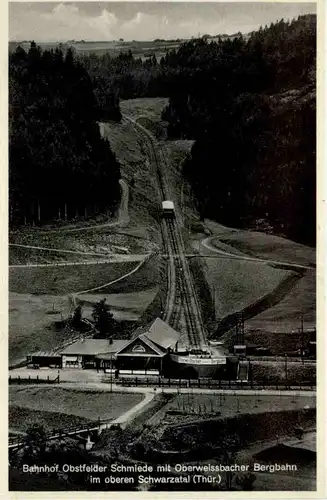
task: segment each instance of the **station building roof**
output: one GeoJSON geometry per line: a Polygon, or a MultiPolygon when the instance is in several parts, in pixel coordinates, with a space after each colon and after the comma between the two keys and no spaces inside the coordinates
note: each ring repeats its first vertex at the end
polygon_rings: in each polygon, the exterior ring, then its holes
{"type": "Polygon", "coordinates": [[[93,356],[104,354],[114,354],[129,342],[127,340],[115,339],[110,343],[109,339],[84,339],[86,340],[76,342],[61,351],[61,355],[95,355],[93,356]]]}
{"type": "Polygon", "coordinates": [[[142,334],[142,336],[146,336],[148,340],[156,344],[166,350],[171,347],[175,345],[178,341],[180,337],[180,333],[179,333],[162,320],[160,318],[156,318],[153,322],[146,326],[141,327],[134,332],[133,338],[142,334]]]}
{"type": "Polygon", "coordinates": [[[155,318],[157,319],[148,325],[140,327],[135,330],[133,337],[121,350],[117,352],[117,355],[136,355],[143,356],[147,355],[146,353],[142,354],[141,349],[139,352],[135,351],[133,353],[129,352],[128,346],[132,346],[135,342],[138,339],[148,346],[155,356],[164,356],[169,348],[171,348],[176,345],[181,335],[159,318],[155,318]]]}
{"type": "Polygon", "coordinates": [[[28,357],[38,358],[36,357],[43,358],[41,357],[48,358],[50,357],[54,358],[56,357],[60,358],[62,354],[54,351],[37,351],[28,355],[28,357]]]}

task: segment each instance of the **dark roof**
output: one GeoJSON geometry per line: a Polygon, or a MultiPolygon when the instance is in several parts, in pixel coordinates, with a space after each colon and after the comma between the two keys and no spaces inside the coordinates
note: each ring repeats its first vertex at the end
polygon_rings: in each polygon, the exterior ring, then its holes
{"type": "Polygon", "coordinates": [[[105,353],[101,353],[96,357],[99,359],[107,360],[111,359],[114,354],[118,351],[124,348],[129,342],[128,340],[119,339],[115,339],[112,344],[110,344],[105,353]]]}
{"type": "Polygon", "coordinates": [[[165,354],[166,353],[165,349],[164,349],[155,343],[151,340],[150,340],[146,334],[142,334],[138,337],[144,342],[159,355],[161,356],[165,354]]]}
{"type": "Polygon", "coordinates": [[[64,355],[96,355],[108,353],[115,352],[122,347],[121,340],[113,340],[113,343],[111,345],[108,339],[84,339],[86,340],[76,342],[60,352],[64,355]]]}
{"type": "Polygon", "coordinates": [[[28,355],[30,357],[61,357],[61,354],[57,352],[51,351],[38,351],[28,355]]]}
{"type": "MultiPolygon", "coordinates": [[[[159,318],[156,318],[153,322],[148,325],[139,327],[134,331],[132,339],[124,346],[119,350],[123,350],[127,345],[132,343],[138,338],[141,340],[153,350],[155,351],[158,356],[163,356],[167,352],[168,348],[174,346],[179,339],[180,334],[159,318]]],[[[137,355],[142,355],[141,353],[137,353],[137,355]]]]}
{"type": "Polygon", "coordinates": [[[177,332],[166,323],[159,318],[156,318],[154,322],[147,327],[144,334],[148,339],[156,344],[160,347],[166,350],[170,347],[174,346],[179,339],[181,335],[177,332]]]}

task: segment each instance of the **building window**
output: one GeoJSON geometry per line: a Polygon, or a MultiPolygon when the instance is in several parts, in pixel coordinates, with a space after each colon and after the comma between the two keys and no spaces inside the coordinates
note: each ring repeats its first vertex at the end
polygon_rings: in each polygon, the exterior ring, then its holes
{"type": "Polygon", "coordinates": [[[145,352],[145,348],[142,345],[138,344],[134,346],[132,350],[132,352],[145,352]]]}

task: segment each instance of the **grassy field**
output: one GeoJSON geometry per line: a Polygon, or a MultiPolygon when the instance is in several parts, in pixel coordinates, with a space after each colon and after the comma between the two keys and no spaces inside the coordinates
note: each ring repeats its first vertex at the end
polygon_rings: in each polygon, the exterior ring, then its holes
{"type": "Polygon", "coordinates": [[[260,380],[265,379],[266,381],[273,380],[287,380],[291,383],[294,382],[309,381],[315,384],[316,382],[316,363],[308,363],[304,364],[297,362],[287,362],[287,371],[284,363],[280,363],[278,364],[272,361],[262,362],[253,360],[251,363],[251,371],[253,380],[260,380]]]}
{"type": "MultiPolygon", "coordinates": [[[[73,48],[77,54],[90,54],[94,53],[100,56],[107,53],[113,57],[118,56],[120,52],[126,53],[131,50],[134,57],[144,59],[155,54],[158,59],[164,56],[167,51],[179,47],[182,41],[165,40],[154,42],[156,41],[138,41],[134,40],[132,41],[74,41],[61,44],[64,51],[69,47],[73,47],[73,48]]],[[[37,44],[45,50],[55,49],[59,44],[55,42],[41,42],[37,44]]],[[[25,50],[28,50],[30,45],[27,41],[20,44],[25,50]]],[[[11,41],[10,46],[13,50],[17,44],[11,41]]]]}
{"type": "MultiPolygon", "coordinates": [[[[38,411],[42,406],[42,411],[54,413],[59,417],[58,423],[60,426],[60,421],[61,415],[67,415],[85,419],[90,421],[94,421],[98,419],[114,419],[124,413],[137,404],[143,399],[143,395],[134,393],[112,393],[104,391],[99,391],[87,389],[84,390],[60,387],[45,387],[33,386],[35,387],[10,386],[9,393],[9,405],[12,406],[30,410],[33,412],[38,411]]],[[[14,423],[10,423],[10,427],[15,429],[14,423]]]]}
{"type": "Polygon", "coordinates": [[[301,326],[301,313],[303,314],[304,324],[304,328],[314,328],[316,325],[316,276],[314,271],[308,270],[281,302],[248,321],[248,329],[258,330],[260,329],[281,332],[290,332],[293,330],[297,331],[301,326]]]}
{"type": "Polygon", "coordinates": [[[139,261],[126,262],[69,266],[10,268],[9,277],[9,291],[20,293],[31,293],[37,295],[47,294],[56,295],[61,295],[91,289],[114,280],[127,273],[136,267],[139,261]]]}
{"type": "Polygon", "coordinates": [[[9,254],[9,265],[19,264],[73,261],[81,261],[94,260],[98,257],[109,257],[112,253],[119,254],[123,249],[131,254],[139,254],[146,253],[155,247],[154,243],[149,238],[145,240],[141,238],[131,238],[125,234],[118,234],[114,232],[113,228],[107,227],[100,227],[97,229],[90,229],[75,232],[57,231],[50,232],[25,229],[16,232],[10,235],[10,243],[53,249],[49,251],[11,246],[9,254]],[[60,252],[61,250],[67,250],[73,252],[81,252],[77,253],[60,252]]]}
{"type": "MultiPolygon", "coordinates": [[[[221,319],[230,314],[241,310],[259,299],[268,293],[273,291],[280,283],[283,279],[289,275],[288,271],[278,269],[274,269],[268,266],[259,265],[253,262],[221,258],[215,258],[215,253],[212,258],[203,258],[203,265],[204,271],[207,281],[214,292],[215,300],[216,319],[221,319]]],[[[210,251],[201,247],[201,255],[209,255],[210,251]]]]}
{"type": "Polygon", "coordinates": [[[11,429],[25,432],[32,424],[36,424],[43,426],[46,432],[52,432],[53,430],[72,426],[81,426],[81,427],[89,425],[90,419],[85,418],[74,415],[63,414],[56,411],[48,411],[26,408],[10,404],[9,409],[9,425],[11,429]]]}
{"type": "MultiPolygon", "coordinates": [[[[301,348],[302,342],[301,335],[298,330],[293,331],[287,330],[281,330],[272,331],[272,326],[279,327],[273,317],[270,323],[271,327],[270,330],[250,329],[250,326],[255,323],[256,318],[254,318],[248,322],[249,324],[245,333],[245,340],[250,343],[262,346],[269,349],[270,352],[274,355],[283,355],[301,348]]],[[[310,332],[304,332],[303,337],[303,343],[305,347],[309,341],[312,340],[310,332]]],[[[266,322],[264,326],[268,326],[266,322]]],[[[259,318],[262,315],[258,315],[259,318]]]]}
{"type": "MultiPolygon", "coordinates": [[[[265,345],[270,332],[280,332],[281,335],[296,330],[300,327],[300,316],[303,312],[305,327],[314,328],[316,320],[316,282],[314,268],[305,272],[293,285],[285,296],[276,304],[247,321],[245,326],[250,336],[255,330],[258,343],[265,345]],[[258,336],[261,329],[262,335],[261,341],[258,336]]],[[[215,222],[206,220],[205,225],[217,239],[211,239],[211,244],[235,254],[242,254],[285,262],[290,262],[305,265],[315,265],[315,249],[305,246],[277,236],[225,227],[215,222]]],[[[212,282],[216,290],[217,315],[219,316],[219,302],[221,297],[229,304],[233,299],[233,280],[231,273],[238,276],[234,291],[238,295],[243,295],[249,302],[262,293],[267,293],[277,286],[279,281],[287,276],[288,272],[269,265],[259,263],[231,260],[225,259],[206,259],[208,280],[212,282]],[[227,301],[225,297],[224,278],[232,284],[227,291],[227,301]],[[219,278],[219,269],[225,269],[221,274],[221,282],[219,278]]],[[[270,338],[269,347],[273,346],[276,339],[270,338]]],[[[208,254],[209,250],[205,249],[201,252],[208,254]]],[[[239,308],[245,307],[240,303],[239,308]]]]}
{"type": "Polygon", "coordinates": [[[121,169],[122,175],[129,185],[129,205],[130,223],[127,231],[138,229],[138,234],[158,244],[160,243],[160,233],[158,207],[160,200],[157,185],[156,175],[152,166],[147,159],[147,154],[146,146],[138,136],[131,125],[128,123],[117,124],[109,123],[105,124],[104,135],[109,139],[112,149],[115,153],[121,165],[121,169]]]}
{"type": "MultiPolygon", "coordinates": [[[[285,238],[253,231],[238,231],[228,236],[218,237],[218,241],[221,241],[243,252],[248,255],[262,258],[282,261],[306,265],[315,265],[316,253],[315,249],[292,241],[285,238]]],[[[213,245],[216,240],[212,240],[213,245]]]]}
{"type": "Polygon", "coordinates": [[[40,350],[51,350],[68,339],[66,335],[60,330],[56,330],[53,325],[54,321],[60,321],[62,312],[63,318],[67,318],[69,311],[69,303],[67,297],[60,296],[46,295],[39,296],[28,294],[9,293],[9,361],[11,365],[25,358],[28,353],[40,350]]]}
{"type": "Polygon", "coordinates": [[[101,299],[105,298],[108,305],[116,320],[126,320],[135,321],[139,320],[143,312],[150,304],[154,298],[158,290],[158,287],[155,287],[137,292],[113,294],[84,294],[79,297],[79,302],[81,301],[83,305],[83,317],[87,318],[91,318],[93,304],[101,299]]]}
{"type": "Polygon", "coordinates": [[[155,122],[161,122],[161,115],[163,108],[167,106],[169,99],[157,97],[158,98],[141,98],[126,100],[120,102],[121,111],[134,119],[141,117],[146,117],[155,122]]]}
{"type": "Polygon", "coordinates": [[[294,394],[294,397],[290,396],[269,396],[258,393],[256,396],[252,395],[224,395],[194,394],[179,394],[166,406],[166,410],[176,410],[182,413],[179,415],[165,415],[164,422],[178,423],[212,415],[219,413],[219,417],[223,418],[236,416],[238,413],[243,414],[251,413],[272,412],[286,410],[294,410],[303,408],[307,406],[313,409],[316,405],[316,398],[309,396],[301,396],[294,394]]]}

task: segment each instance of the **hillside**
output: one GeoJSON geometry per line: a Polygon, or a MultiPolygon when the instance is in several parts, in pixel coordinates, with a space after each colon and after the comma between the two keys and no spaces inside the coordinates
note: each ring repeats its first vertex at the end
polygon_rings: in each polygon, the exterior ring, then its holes
{"type": "Polygon", "coordinates": [[[179,68],[174,77],[174,87],[170,94],[169,104],[161,117],[168,122],[168,133],[171,138],[182,138],[195,140],[190,157],[184,166],[184,174],[191,184],[202,216],[213,219],[228,225],[273,232],[305,244],[315,246],[315,183],[316,165],[315,142],[316,99],[315,82],[316,48],[316,17],[308,14],[290,22],[283,20],[254,32],[247,40],[240,36],[232,40],[210,43],[203,39],[190,41],[165,57],[166,68],[173,64],[179,68]]]}

